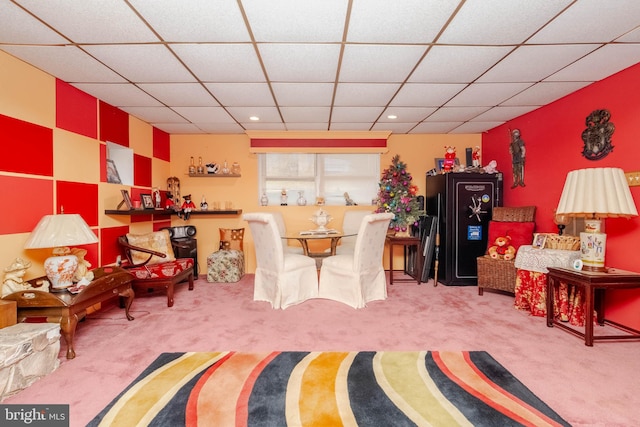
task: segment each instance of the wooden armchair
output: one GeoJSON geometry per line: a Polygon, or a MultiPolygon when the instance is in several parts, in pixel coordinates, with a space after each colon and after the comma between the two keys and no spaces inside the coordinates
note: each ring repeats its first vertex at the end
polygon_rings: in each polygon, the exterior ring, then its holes
{"type": "Polygon", "coordinates": [[[142,235],[129,234],[119,237],[118,243],[127,260],[121,265],[134,276],[132,287],[149,290],[160,289],[165,289],[167,294],[167,306],[172,307],[174,303],[174,285],[189,280],[189,290],[194,290],[194,262],[192,258],[176,258],[173,246],[181,244],[176,242],[172,243],[167,229],[142,235]]]}
{"type": "MultiPolygon", "coordinates": [[[[492,212],[492,219],[489,224],[488,245],[492,245],[496,237],[507,235],[512,238],[511,243],[516,249],[523,244],[532,244],[536,206],[525,206],[523,207],[495,207],[492,212]]],[[[487,254],[477,258],[477,278],[479,295],[483,295],[484,288],[515,294],[516,274],[516,268],[514,264],[515,259],[506,259],[494,258],[487,254]]]]}

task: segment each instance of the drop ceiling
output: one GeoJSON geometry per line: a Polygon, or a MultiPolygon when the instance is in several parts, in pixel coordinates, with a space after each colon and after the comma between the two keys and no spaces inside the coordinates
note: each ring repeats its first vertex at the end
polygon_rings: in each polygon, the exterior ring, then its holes
{"type": "Polygon", "coordinates": [[[634,0],[455,0],[188,0],[0,0],[0,49],[166,132],[179,134],[240,133],[247,131],[389,131],[400,134],[427,133],[480,133],[494,127],[640,62],[640,1],[634,0]]]}

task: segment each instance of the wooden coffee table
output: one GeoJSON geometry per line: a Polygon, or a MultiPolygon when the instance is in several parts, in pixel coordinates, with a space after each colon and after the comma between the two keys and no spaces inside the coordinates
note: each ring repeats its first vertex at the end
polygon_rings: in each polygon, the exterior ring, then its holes
{"type": "MultiPolygon", "coordinates": [[[[3,300],[12,300],[17,302],[18,321],[21,322],[29,318],[45,318],[48,323],[60,323],[61,333],[67,344],[67,359],[73,359],[75,355],[73,343],[77,324],[79,320],[85,317],[87,308],[117,296],[126,298],[125,305],[125,315],[128,320],[134,319],[128,312],[134,298],[134,293],[131,287],[132,275],[122,268],[116,267],[102,267],[93,270],[94,280],[79,293],[73,294],[66,290],[51,292],[32,290],[21,291],[5,296],[3,300]]],[[[39,280],[46,279],[46,277],[29,280],[33,283],[39,280]]]]}

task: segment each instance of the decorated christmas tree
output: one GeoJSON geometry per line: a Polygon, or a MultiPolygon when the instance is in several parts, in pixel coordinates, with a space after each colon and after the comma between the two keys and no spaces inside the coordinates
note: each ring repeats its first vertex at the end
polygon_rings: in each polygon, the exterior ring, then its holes
{"type": "Polygon", "coordinates": [[[399,234],[408,234],[411,225],[417,225],[420,216],[424,214],[419,205],[417,198],[418,187],[412,183],[412,176],[407,170],[406,164],[399,159],[399,155],[395,155],[389,168],[383,171],[378,193],[378,207],[376,212],[390,212],[396,215],[389,225],[399,234]]]}

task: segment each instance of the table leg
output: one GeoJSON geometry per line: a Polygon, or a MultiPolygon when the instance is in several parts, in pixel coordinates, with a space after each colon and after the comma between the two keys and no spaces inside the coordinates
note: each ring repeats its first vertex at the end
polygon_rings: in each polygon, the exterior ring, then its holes
{"type": "Polygon", "coordinates": [[[78,317],[77,314],[70,315],[66,314],[61,318],[60,325],[62,334],[65,340],[67,345],[67,349],[66,358],[71,359],[75,358],[75,353],[73,344],[74,342],[74,336],[78,321],[78,317]]]}
{"type": "Polygon", "coordinates": [[[554,297],[555,279],[548,276],[547,285],[546,303],[547,313],[546,312],[547,320],[547,327],[553,327],[554,317],[554,297]]]}
{"type": "Polygon", "coordinates": [[[594,290],[593,286],[589,286],[588,289],[585,289],[585,311],[586,309],[585,318],[585,346],[593,346],[593,323],[594,301],[594,290]]]}
{"type": "Polygon", "coordinates": [[[131,287],[129,285],[129,287],[120,293],[119,292],[119,297],[126,298],[125,303],[125,314],[128,321],[134,320],[134,317],[129,313],[130,307],[133,301],[134,297],[134,293],[131,287]]]}
{"type": "Polygon", "coordinates": [[[309,254],[308,243],[306,239],[296,239],[300,242],[303,249],[303,253],[305,256],[309,256],[309,254]]]}
{"type": "Polygon", "coordinates": [[[340,237],[331,237],[331,240],[330,253],[332,256],[337,254],[336,253],[337,245],[340,239],[340,237]]]}
{"type": "Polygon", "coordinates": [[[389,276],[390,280],[390,285],[393,285],[393,243],[390,242],[389,245],[390,266],[389,276]]]}

